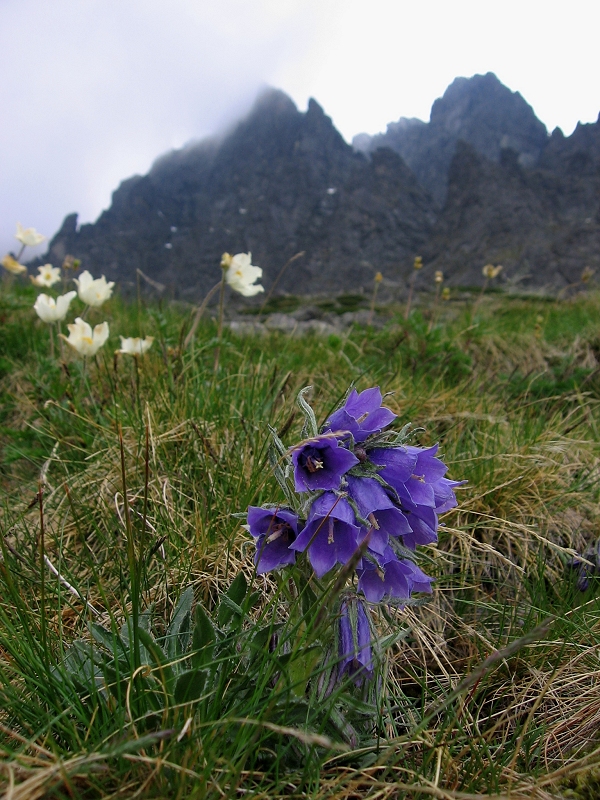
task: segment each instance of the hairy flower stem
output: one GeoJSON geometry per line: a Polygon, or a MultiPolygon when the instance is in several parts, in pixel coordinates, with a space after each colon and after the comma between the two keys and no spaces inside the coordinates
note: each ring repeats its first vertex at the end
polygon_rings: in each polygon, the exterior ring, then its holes
{"type": "Polygon", "coordinates": [[[38,497],[40,517],[39,547],[40,567],[40,623],[43,654],[47,665],[48,662],[47,633],[46,606],[45,581],[45,533],[43,503],[43,485],[41,481],[38,485],[38,497]]]}
{"type": "Polygon", "coordinates": [[[430,333],[435,323],[437,317],[439,301],[440,293],[440,288],[441,284],[437,283],[436,286],[436,292],[434,301],[432,309],[432,313],[429,325],[426,333],[430,333]]]}
{"type": "Polygon", "coordinates": [[[55,354],[54,341],[54,336],[53,327],[52,323],[49,327],[50,331],[50,356],[53,361],[54,359],[55,354]]]}
{"type": "Polygon", "coordinates": [[[134,670],[138,669],[140,665],[139,635],[138,631],[139,619],[140,569],[140,565],[136,559],[135,549],[127,489],[125,458],[122,427],[119,422],[119,436],[124,508],[125,523],[127,539],[127,553],[130,577],[130,596],[132,608],[132,631],[134,670]]]}
{"type": "Polygon", "coordinates": [[[380,281],[374,280],[374,285],[370,308],[370,312],[368,322],[368,326],[372,326],[375,310],[375,305],[380,281]]]}
{"type": "Polygon", "coordinates": [[[215,357],[213,370],[216,377],[219,366],[220,350],[223,324],[224,308],[225,282],[226,284],[225,276],[225,272],[223,269],[223,273],[220,287],[219,302],[218,329],[217,332],[217,345],[215,351],[215,357]]]}
{"type": "Polygon", "coordinates": [[[185,351],[194,337],[201,318],[205,310],[208,303],[218,289],[222,287],[222,281],[220,281],[208,292],[201,305],[197,308],[192,325],[182,345],[181,350],[185,351]]]}
{"type": "Polygon", "coordinates": [[[413,294],[416,277],[416,273],[417,272],[413,271],[409,287],[409,291],[405,313],[405,320],[408,320],[410,312],[413,294]]]}

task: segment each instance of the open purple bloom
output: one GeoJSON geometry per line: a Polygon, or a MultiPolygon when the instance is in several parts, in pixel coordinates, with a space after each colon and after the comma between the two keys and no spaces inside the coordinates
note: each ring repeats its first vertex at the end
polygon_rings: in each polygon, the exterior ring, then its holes
{"type": "Polygon", "coordinates": [[[329,436],[320,436],[307,441],[293,450],[292,457],[294,468],[295,487],[297,492],[321,490],[330,491],[339,488],[341,477],[360,461],[347,449],[341,446],[338,440],[329,436]]]}
{"type": "Polygon", "coordinates": [[[374,669],[371,647],[371,629],[367,610],[362,600],[356,596],[343,600],[340,608],[339,629],[339,654],[340,658],[339,675],[346,673],[352,677],[357,685],[363,680],[372,678],[374,669]]]}
{"type": "Polygon", "coordinates": [[[305,527],[290,546],[292,550],[301,551],[308,550],[309,559],[317,576],[321,577],[333,568],[336,563],[344,564],[348,562],[359,546],[360,528],[357,524],[354,512],[346,499],[337,497],[333,492],[327,492],[314,499],[305,527]]]}
{"type": "Polygon", "coordinates": [[[254,560],[259,574],[293,563],[295,559],[295,551],[288,549],[297,537],[299,521],[297,515],[290,511],[279,509],[268,509],[249,506],[247,516],[248,524],[251,535],[256,539],[256,552],[254,560]]]}
{"type": "Polygon", "coordinates": [[[334,412],[326,423],[325,430],[330,431],[349,431],[352,435],[355,442],[362,442],[369,436],[382,430],[390,424],[397,416],[389,409],[382,406],[382,395],[378,386],[365,390],[359,394],[355,389],[352,390],[343,407],[334,412]]]}
{"type": "Polygon", "coordinates": [[[355,502],[361,517],[371,523],[372,528],[369,543],[369,548],[379,553],[383,553],[388,543],[388,536],[403,536],[412,533],[411,528],[405,515],[390,497],[382,485],[374,478],[347,476],[348,488],[349,495],[355,502]]]}
{"type": "Polygon", "coordinates": [[[358,589],[363,592],[368,601],[376,603],[386,600],[392,600],[402,603],[407,601],[413,591],[431,592],[431,583],[433,579],[426,575],[417,565],[406,559],[399,559],[389,546],[383,556],[373,552],[369,551],[370,559],[366,557],[362,559],[361,566],[356,570],[359,577],[358,584],[358,589]]]}

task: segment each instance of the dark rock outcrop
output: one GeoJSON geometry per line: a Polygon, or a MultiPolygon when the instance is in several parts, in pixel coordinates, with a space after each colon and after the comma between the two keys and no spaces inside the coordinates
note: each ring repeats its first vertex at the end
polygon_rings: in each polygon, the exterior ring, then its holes
{"type": "MultiPolygon", "coordinates": [[[[600,264],[600,160],[591,146],[581,149],[576,142],[555,144],[541,159],[539,168],[529,169],[520,164],[518,154],[511,149],[503,151],[498,164],[479,155],[472,146],[460,141],[449,171],[448,199],[423,256],[430,269],[441,269],[453,284],[481,284],[481,268],[487,262],[503,264],[502,280],[523,287],[533,286],[554,289],[577,282],[586,266],[597,270],[600,264]]],[[[600,125],[586,127],[586,136],[596,142],[600,134],[600,125]]]]}
{"type": "Polygon", "coordinates": [[[372,152],[379,147],[389,147],[399,153],[415,174],[419,182],[434,198],[440,207],[445,203],[449,169],[458,141],[462,140],[472,145],[476,152],[495,162],[499,162],[503,150],[509,148],[517,152],[520,165],[530,167],[535,165],[547,143],[548,135],[545,126],[537,118],[532,109],[518,92],[512,92],[498,80],[493,72],[468,78],[457,78],[433,105],[429,124],[416,119],[401,118],[398,122],[388,124],[386,133],[371,137],[361,134],[353,140],[354,146],[364,152],[372,152]]]}
{"type": "Polygon", "coordinates": [[[203,295],[220,277],[219,263],[222,252],[252,252],[253,262],[264,268],[264,284],[267,289],[287,260],[302,250],[307,254],[290,265],[277,287],[296,293],[337,292],[371,285],[375,272],[412,259],[428,240],[435,220],[431,200],[399,156],[390,150],[382,150],[370,158],[356,152],[343,139],[314,99],[303,115],[283,92],[269,90],[260,97],[250,115],[224,138],[195,144],[159,158],[146,176],[136,176],[123,182],[113,195],[112,206],[94,223],[77,228],[71,214],[51,242],[47,258],[58,262],[67,251],[77,257],[93,274],[105,274],[108,279],[134,280],[136,267],[157,281],[176,287],[183,296],[203,295]]]}

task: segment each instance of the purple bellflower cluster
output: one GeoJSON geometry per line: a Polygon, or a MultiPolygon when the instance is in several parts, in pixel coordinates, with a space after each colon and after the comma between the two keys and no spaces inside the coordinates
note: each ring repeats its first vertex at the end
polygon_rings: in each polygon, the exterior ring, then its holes
{"type": "Polygon", "coordinates": [[[340,604],[337,636],[340,671],[353,676],[371,677],[373,671],[367,603],[405,605],[413,592],[431,592],[432,579],[419,568],[411,556],[416,547],[437,541],[438,515],[457,505],[454,488],[461,483],[444,477],[448,468],[437,456],[438,446],[422,448],[406,444],[406,429],[399,433],[388,430],[397,416],[382,404],[383,398],[378,386],[359,392],[353,389],[342,406],[331,415],[319,431],[313,411],[300,393],[298,402],[306,418],[304,433],[309,435],[291,449],[286,449],[272,430],[278,454],[273,460],[275,474],[288,499],[288,507],[249,507],[248,528],[256,543],[255,563],[258,574],[294,564],[299,553],[305,553],[317,578],[322,578],[339,565],[354,564],[357,590],[365,597],[349,600],[346,592],[340,604]]]}

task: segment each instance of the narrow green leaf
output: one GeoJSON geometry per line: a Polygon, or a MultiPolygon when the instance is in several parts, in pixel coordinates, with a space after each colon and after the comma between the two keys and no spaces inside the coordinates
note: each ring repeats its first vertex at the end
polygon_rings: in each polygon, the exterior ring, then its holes
{"type": "Polygon", "coordinates": [[[214,648],[216,641],[216,634],[211,621],[205,612],[200,603],[196,605],[194,616],[194,628],[192,638],[192,654],[191,658],[193,666],[198,668],[206,665],[212,660],[214,648]]]}
{"type": "Polygon", "coordinates": [[[234,613],[244,615],[241,606],[247,591],[247,582],[243,572],[239,572],[219,604],[218,615],[218,622],[220,626],[224,626],[229,623],[234,613]]]}

